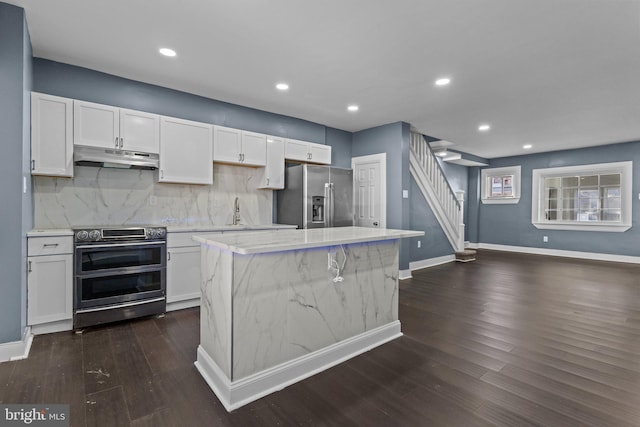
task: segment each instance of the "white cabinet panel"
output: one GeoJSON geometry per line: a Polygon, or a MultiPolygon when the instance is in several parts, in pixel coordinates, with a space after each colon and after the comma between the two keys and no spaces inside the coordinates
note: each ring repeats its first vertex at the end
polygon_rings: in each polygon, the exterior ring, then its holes
{"type": "Polygon", "coordinates": [[[254,166],[266,166],[266,135],[247,131],[242,131],[242,139],[241,156],[243,164],[254,166]]]}
{"type": "Polygon", "coordinates": [[[115,107],[75,100],[74,101],[74,144],[106,148],[119,148],[119,108],[115,107]]]}
{"type": "Polygon", "coordinates": [[[303,141],[288,139],[285,142],[285,158],[288,160],[311,163],[331,165],[331,146],[303,141]]]}
{"type": "Polygon", "coordinates": [[[266,165],[263,169],[263,174],[259,188],[264,189],[284,189],[284,166],[285,161],[284,156],[284,140],[281,138],[267,137],[266,148],[267,157],[266,165]]]}
{"type": "Polygon", "coordinates": [[[31,143],[31,175],[43,175],[69,177],[73,177],[73,100],[65,98],[37,93],[31,93],[31,124],[32,128],[31,143]]]}
{"type": "Polygon", "coordinates": [[[32,325],[58,321],[72,319],[72,299],[73,295],[72,288],[73,278],[72,274],[73,270],[72,266],[73,256],[69,254],[60,255],[38,256],[28,258],[29,265],[28,282],[28,324],[32,325]]]}
{"type": "Polygon", "coordinates": [[[332,147],[330,146],[319,144],[309,143],[309,161],[313,163],[325,164],[330,165],[331,163],[331,159],[332,147]]]}
{"type": "Polygon", "coordinates": [[[159,115],[104,105],[74,100],[74,144],[81,145],[154,153],[159,153],[159,115]]]}
{"type": "Polygon", "coordinates": [[[308,142],[301,141],[289,139],[285,140],[285,159],[292,160],[304,162],[308,161],[309,152],[308,151],[308,142]]]}
{"type": "Polygon", "coordinates": [[[213,180],[212,147],[212,126],[202,123],[166,117],[161,117],[160,159],[159,182],[166,182],[196,184],[212,184],[213,180]]]}
{"type": "Polygon", "coordinates": [[[200,246],[192,246],[188,247],[172,248],[168,249],[167,274],[167,303],[171,303],[181,301],[200,298],[201,294],[200,287],[200,246]]]}
{"type": "Polygon", "coordinates": [[[214,162],[218,162],[252,166],[264,166],[266,163],[266,136],[262,134],[219,126],[214,126],[213,157],[214,162]]]}
{"type": "Polygon", "coordinates": [[[241,161],[241,130],[219,126],[214,126],[213,153],[213,161],[217,162],[240,163],[241,161]]]}
{"type": "Polygon", "coordinates": [[[72,319],[73,282],[72,236],[54,237],[28,237],[28,278],[27,317],[29,325],[36,325],[72,319]]]}
{"type": "Polygon", "coordinates": [[[121,148],[125,150],[145,152],[146,153],[159,153],[160,128],[159,123],[159,115],[126,109],[120,109],[120,136],[122,140],[121,148]]]}

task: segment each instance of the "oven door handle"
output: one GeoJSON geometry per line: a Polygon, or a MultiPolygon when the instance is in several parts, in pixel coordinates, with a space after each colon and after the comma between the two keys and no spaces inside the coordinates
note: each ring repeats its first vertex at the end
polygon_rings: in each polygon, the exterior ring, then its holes
{"type": "Polygon", "coordinates": [[[115,304],[93,308],[83,309],[77,309],[76,312],[81,314],[84,313],[95,312],[109,310],[116,308],[122,308],[135,306],[149,303],[158,302],[165,300],[165,296],[157,298],[142,300],[126,303],[119,304],[115,304]]]}
{"type": "Polygon", "coordinates": [[[115,248],[122,247],[141,246],[162,245],[166,244],[166,241],[152,241],[150,242],[142,242],[120,243],[116,243],[92,245],[76,245],[75,249],[81,249],[102,248],[115,248]]]}

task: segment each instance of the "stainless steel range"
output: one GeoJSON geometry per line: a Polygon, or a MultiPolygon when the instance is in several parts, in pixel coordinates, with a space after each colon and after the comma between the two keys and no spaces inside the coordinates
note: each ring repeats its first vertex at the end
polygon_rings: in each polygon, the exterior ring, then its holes
{"type": "Polygon", "coordinates": [[[133,318],[164,313],[166,309],[166,229],[161,227],[137,227],[117,228],[87,228],[74,230],[74,255],[75,275],[74,298],[74,329],[79,329],[89,326],[133,318]]]}

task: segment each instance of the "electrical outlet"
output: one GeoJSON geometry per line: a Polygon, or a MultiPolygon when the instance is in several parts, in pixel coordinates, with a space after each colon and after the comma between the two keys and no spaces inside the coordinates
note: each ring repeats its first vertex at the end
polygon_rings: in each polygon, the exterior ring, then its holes
{"type": "Polygon", "coordinates": [[[417,243],[417,247],[420,248],[421,248],[421,240],[418,240],[417,243]]]}
{"type": "Polygon", "coordinates": [[[334,265],[334,261],[336,258],[336,251],[329,251],[328,254],[328,268],[329,270],[333,269],[334,265]]]}
{"type": "Polygon", "coordinates": [[[149,198],[149,205],[154,206],[157,204],[157,196],[153,195],[152,194],[149,198]]]}
{"type": "Polygon", "coordinates": [[[546,243],[548,242],[548,236],[543,236],[543,242],[546,243]]]}

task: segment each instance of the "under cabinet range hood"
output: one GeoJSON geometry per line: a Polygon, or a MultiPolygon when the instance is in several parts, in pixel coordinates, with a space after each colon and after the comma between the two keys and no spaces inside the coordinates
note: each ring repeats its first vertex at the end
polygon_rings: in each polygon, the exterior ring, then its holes
{"type": "Polygon", "coordinates": [[[131,169],[154,170],[158,169],[159,163],[159,158],[158,154],[96,147],[84,146],[74,146],[74,163],[78,166],[86,166],[110,168],[131,169]]]}

